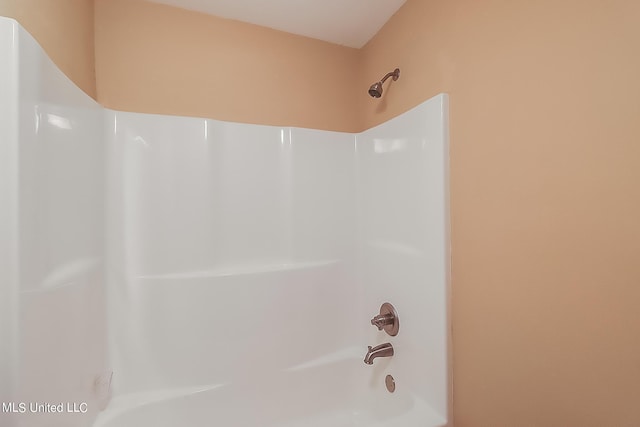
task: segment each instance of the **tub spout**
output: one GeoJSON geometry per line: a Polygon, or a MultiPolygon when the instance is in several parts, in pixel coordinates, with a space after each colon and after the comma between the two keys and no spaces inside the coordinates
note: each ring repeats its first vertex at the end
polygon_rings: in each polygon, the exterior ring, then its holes
{"type": "Polygon", "coordinates": [[[380,357],[390,357],[394,355],[394,349],[390,343],[385,343],[374,347],[368,346],[368,350],[366,355],[364,359],[364,363],[367,364],[372,365],[375,358],[380,357]]]}

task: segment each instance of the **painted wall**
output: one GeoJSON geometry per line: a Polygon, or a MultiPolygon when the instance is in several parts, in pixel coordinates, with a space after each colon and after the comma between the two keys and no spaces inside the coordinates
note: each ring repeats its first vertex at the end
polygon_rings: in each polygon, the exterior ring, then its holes
{"type": "Polygon", "coordinates": [[[0,16],[13,16],[15,12],[15,0],[0,0],[0,16]]]}
{"type": "Polygon", "coordinates": [[[640,288],[640,102],[640,3],[636,1],[539,1],[409,0],[363,50],[363,81],[372,83],[397,65],[402,69],[401,79],[385,89],[386,97],[376,103],[361,96],[364,129],[398,114],[443,90],[450,94],[454,383],[455,427],[500,426],[636,426],[640,417],[640,343],[638,339],[640,288]]]}
{"type": "Polygon", "coordinates": [[[95,78],[94,35],[93,31],[94,23],[94,0],[50,0],[46,1],[32,0],[0,0],[0,16],[6,16],[16,19],[34,37],[60,69],[77,85],[89,95],[95,98],[95,78]]]}
{"type": "Polygon", "coordinates": [[[98,100],[107,107],[121,110],[205,117],[231,121],[349,131],[355,130],[358,116],[356,98],[359,58],[356,50],[256,26],[137,0],[96,0],[96,55],[98,100]]]}

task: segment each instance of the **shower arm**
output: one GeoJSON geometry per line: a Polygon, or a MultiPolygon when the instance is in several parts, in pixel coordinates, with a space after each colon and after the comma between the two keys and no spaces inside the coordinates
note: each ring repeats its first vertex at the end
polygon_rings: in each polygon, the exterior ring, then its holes
{"type": "Polygon", "coordinates": [[[381,80],[380,83],[383,84],[389,77],[393,77],[394,82],[395,81],[398,80],[400,70],[396,68],[393,72],[390,72],[385,75],[381,80]]]}

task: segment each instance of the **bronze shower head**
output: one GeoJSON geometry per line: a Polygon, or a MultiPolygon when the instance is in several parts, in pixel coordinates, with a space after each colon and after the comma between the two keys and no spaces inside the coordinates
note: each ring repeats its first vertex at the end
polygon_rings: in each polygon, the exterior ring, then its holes
{"type": "Polygon", "coordinates": [[[394,81],[398,80],[400,72],[399,68],[397,68],[392,72],[388,73],[379,81],[370,86],[368,93],[371,97],[378,98],[382,97],[383,89],[383,83],[390,77],[392,77],[394,81]]]}

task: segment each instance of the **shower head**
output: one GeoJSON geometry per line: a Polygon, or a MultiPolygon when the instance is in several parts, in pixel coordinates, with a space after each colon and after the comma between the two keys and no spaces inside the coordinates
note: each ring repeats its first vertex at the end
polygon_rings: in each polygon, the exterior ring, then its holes
{"type": "Polygon", "coordinates": [[[398,80],[400,72],[399,68],[397,68],[392,72],[388,73],[379,81],[370,86],[368,93],[371,97],[378,98],[382,97],[383,89],[383,83],[390,77],[392,77],[394,81],[398,80]]]}
{"type": "Polygon", "coordinates": [[[382,83],[380,82],[376,82],[370,87],[368,92],[370,96],[376,98],[380,98],[382,95],[383,90],[382,83]]]}

